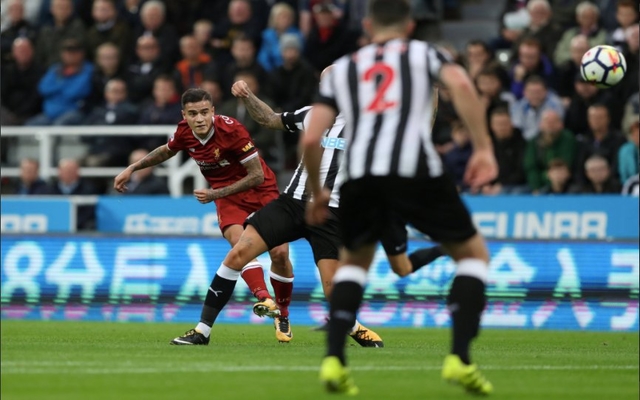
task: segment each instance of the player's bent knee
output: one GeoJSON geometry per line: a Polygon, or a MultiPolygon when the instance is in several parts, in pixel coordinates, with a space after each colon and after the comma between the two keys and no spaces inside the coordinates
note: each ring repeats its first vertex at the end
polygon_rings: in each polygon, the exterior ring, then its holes
{"type": "Polygon", "coordinates": [[[288,246],[279,246],[274,248],[269,252],[272,263],[272,265],[282,268],[286,268],[288,257],[289,257],[288,246]]]}

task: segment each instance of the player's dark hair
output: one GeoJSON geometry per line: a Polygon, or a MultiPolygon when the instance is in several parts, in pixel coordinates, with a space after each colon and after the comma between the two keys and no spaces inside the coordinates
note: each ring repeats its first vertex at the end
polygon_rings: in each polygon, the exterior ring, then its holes
{"type": "Polygon", "coordinates": [[[369,0],[368,15],[374,24],[381,27],[387,27],[399,24],[411,18],[411,8],[407,0],[369,0]]]}
{"type": "Polygon", "coordinates": [[[198,88],[190,88],[183,93],[181,100],[182,109],[184,109],[186,104],[191,103],[196,103],[202,101],[207,101],[213,105],[213,101],[211,95],[208,91],[198,88]]]}
{"type": "Polygon", "coordinates": [[[569,169],[569,167],[567,163],[562,159],[558,158],[553,158],[555,159],[550,160],[547,165],[548,169],[563,167],[569,169]]]}
{"type": "Polygon", "coordinates": [[[598,108],[605,109],[609,115],[609,107],[604,103],[600,102],[596,102],[588,107],[590,109],[592,108],[596,109],[598,108]]]}
{"type": "Polygon", "coordinates": [[[634,9],[635,11],[637,8],[637,6],[634,0],[618,0],[617,3],[616,7],[618,8],[623,7],[629,7],[634,9]]]}
{"type": "Polygon", "coordinates": [[[467,41],[466,47],[475,46],[481,46],[484,50],[486,53],[491,54],[491,50],[487,43],[485,41],[477,39],[475,39],[468,42],[467,41]]]}

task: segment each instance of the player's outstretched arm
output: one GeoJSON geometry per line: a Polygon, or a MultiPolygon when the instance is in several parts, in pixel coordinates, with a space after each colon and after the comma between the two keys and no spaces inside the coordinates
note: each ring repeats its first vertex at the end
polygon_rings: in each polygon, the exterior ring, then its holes
{"type": "Polygon", "coordinates": [[[285,128],[280,113],[275,113],[273,109],[254,95],[249,88],[245,81],[239,80],[232,87],[232,94],[236,97],[241,99],[245,105],[251,117],[262,126],[276,130],[284,130],[285,128]]]}
{"type": "Polygon", "coordinates": [[[166,144],[163,144],[149,153],[149,154],[137,162],[130,165],[114,179],[114,189],[120,192],[125,192],[127,189],[126,184],[129,180],[133,172],[160,164],[170,158],[176,155],[177,153],[170,150],[166,144]]]}
{"type": "Polygon", "coordinates": [[[254,187],[258,186],[264,182],[264,174],[259,157],[255,157],[243,164],[243,165],[247,171],[247,175],[241,179],[226,187],[218,189],[199,189],[194,191],[194,194],[198,201],[204,204],[227,196],[246,191],[254,187]]]}
{"type": "Polygon", "coordinates": [[[473,189],[489,183],[496,178],[498,171],[491,141],[489,137],[485,111],[474,85],[463,68],[455,64],[445,64],[440,70],[440,79],[450,91],[453,104],[458,114],[462,119],[470,133],[474,151],[467,165],[464,179],[473,189]]]}

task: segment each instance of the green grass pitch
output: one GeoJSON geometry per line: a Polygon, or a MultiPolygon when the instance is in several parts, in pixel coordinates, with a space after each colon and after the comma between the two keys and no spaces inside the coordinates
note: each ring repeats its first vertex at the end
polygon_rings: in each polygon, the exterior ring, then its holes
{"type": "MultiPolygon", "coordinates": [[[[341,396],[325,394],[317,379],[317,371],[324,349],[324,333],[312,332],[308,326],[294,326],[294,340],[289,344],[276,343],[271,325],[219,325],[215,327],[211,344],[206,347],[169,346],[169,340],[191,327],[187,324],[167,324],[13,321],[3,320],[1,332],[1,396],[3,400],[101,399],[279,400],[334,399],[341,396]]],[[[554,331],[485,330],[474,346],[473,356],[496,389],[491,399],[528,400],[637,400],[639,396],[638,357],[638,333],[560,332],[554,331]]],[[[383,349],[359,348],[350,339],[348,355],[354,378],[360,389],[359,399],[409,400],[414,399],[462,399],[471,397],[458,388],[440,380],[440,363],[448,348],[449,331],[445,329],[417,329],[379,328],[387,346],[383,349]]]]}

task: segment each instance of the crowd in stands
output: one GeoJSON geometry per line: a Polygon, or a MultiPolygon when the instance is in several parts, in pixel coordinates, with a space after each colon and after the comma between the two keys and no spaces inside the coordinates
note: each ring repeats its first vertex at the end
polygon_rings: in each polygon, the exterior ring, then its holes
{"type": "MultiPolygon", "coordinates": [[[[236,118],[246,125],[268,164],[276,160],[275,136],[253,122],[241,103],[229,91],[234,81],[244,79],[256,95],[277,111],[291,111],[312,103],[320,72],[337,58],[370,42],[359,24],[365,13],[366,0],[197,0],[186,2],[175,0],[2,0],[1,61],[1,125],[175,125],[181,120],[180,94],[187,88],[202,87],[212,93],[217,113],[236,118]]],[[[638,0],[507,0],[495,39],[485,42],[471,38],[463,50],[449,45],[439,29],[445,18],[459,16],[460,0],[411,0],[416,22],[415,37],[442,46],[471,74],[484,104],[500,172],[495,182],[482,188],[478,194],[503,194],[620,193],[625,182],[638,179],[639,159],[638,0]],[[628,70],[622,83],[605,91],[583,81],[579,73],[580,59],[590,47],[602,44],[615,45],[625,56],[628,70]]],[[[23,160],[21,181],[16,187],[16,194],[100,194],[105,192],[79,183],[78,166],[122,166],[164,142],[166,138],[141,138],[118,136],[83,136],[88,152],[81,160],[59,160],[58,179],[49,185],[38,180],[36,160],[23,160]]],[[[438,150],[461,191],[469,192],[461,177],[471,152],[469,135],[452,106],[446,89],[441,87],[433,135],[438,150]]],[[[141,170],[134,193],[167,193],[166,185],[150,171],[145,175],[141,170]]],[[[295,166],[297,136],[287,135],[285,169],[295,166]]]]}

